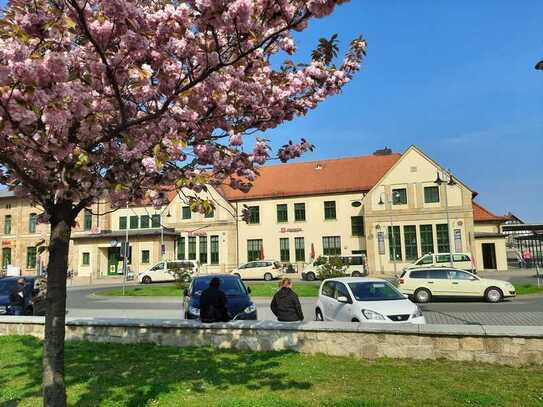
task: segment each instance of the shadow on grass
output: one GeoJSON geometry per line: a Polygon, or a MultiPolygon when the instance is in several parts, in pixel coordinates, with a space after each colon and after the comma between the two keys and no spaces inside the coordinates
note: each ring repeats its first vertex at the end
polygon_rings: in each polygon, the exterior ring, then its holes
{"type": "MultiPolygon", "coordinates": [[[[92,406],[109,404],[127,406],[141,406],[171,393],[193,395],[197,394],[214,396],[234,386],[243,393],[250,394],[261,389],[276,391],[291,389],[306,390],[312,387],[311,382],[291,380],[287,372],[280,370],[281,361],[291,356],[289,352],[235,352],[204,348],[175,348],[143,344],[137,345],[127,345],[107,343],[67,342],[65,358],[66,381],[69,391],[69,404],[76,406],[92,406]]],[[[14,406],[17,401],[32,397],[39,397],[41,392],[41,342],[31,337],[10,337],[10,347],[16,356],[5,365],[0,365],[0,383],[21,383],[13,388],[13,395],[0,393],[0,407],[14,406]]]]}

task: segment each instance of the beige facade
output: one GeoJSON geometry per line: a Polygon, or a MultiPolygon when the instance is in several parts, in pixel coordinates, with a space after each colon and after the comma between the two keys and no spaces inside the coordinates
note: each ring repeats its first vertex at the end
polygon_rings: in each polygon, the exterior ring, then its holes
{"type": "MultiPolygon", "coordinates": [[[[149,206],[122,208],[115,211],[105,202],[96,203],[89,212],[81,213],[73,230],[70,254],[70,268],[80,276],[94,278],[120,274],[122,269],[120,258],[122,244],[128,235],[131,271],[139,273],[161,260],[187,259],[198,260],[204,272],[228,272],[240,264],[254,259],[267,258],[293,264],[298,272],[319,255],[341,255],[366,254],[369,272],[375,275],[397,273],[420,256],[429,252],[472,252],[478,269],[507,270],[505,239],[501,232],[502,219],[473,202],[476,193],[456,178],[454,185],[435,183],[437,172],[443,173],[442,167],[413,145],[401,155],[358,157],[309,163],[276,165],[271,172],[262,171],[252,190],[247,194],[212,188],[201,194],[215,203],[215,211],[208,215],[192,212],[188,206],[191,191],[169,194],[168,204],[157,210],[149,206]],[[250,223],[241,222],[242,211],[249,207],[252,214],[250,223]]],[[[2,233],[3,267],[8,263],[21,267],[22,273],[33,274],[38,267],[31,261],[33,248],[41,241],[48,239],[47,225],[38,225],[35,230],[30,226],[31,214],[39,214],[41,210],[3,190],[0,194],[0,229],[2,233]],[[11,220],[11,230],[3,226],[11,220]]],[[[46,254],[37,257],[36,265],[46,260],[46,254]]]]}

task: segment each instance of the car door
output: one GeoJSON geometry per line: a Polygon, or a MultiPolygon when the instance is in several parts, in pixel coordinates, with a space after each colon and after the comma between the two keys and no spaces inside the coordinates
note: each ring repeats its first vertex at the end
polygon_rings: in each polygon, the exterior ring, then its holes
{"type": "Polygon", "coordinates": [[[163,281],[165,264],[164,262],[159,262],[149,269],[149,270],[148,274],[152,281],[163,281]]]}
{"type": "Polygon", "coordinates": [[[484,291],[483,285],[479,279],[475,276],[468,272],[457,270],[449,270],[449,274],[451,278],[451,284],[453,288],[455,295],[460,296],[482,296],[484,291]]]}
{"type": "Polygon", "coordinates": [[[433,295],[442,296],[451,295],[450,293],[453,291],[452,288],[447,270],[438,268],[427,270],[427,279],[426,281],[427,287],[433,295]]]}
{"type": "Polygon", "coordinates": [[[335,301],[334,297],[335,293],[335,287],[336,281],[327,281],[323,284],[321,292],[320,298],[322,309],[321,309],[323,316],[323,320],[333,320],[332,315],[335,315],[335,301]]]}
{"type": "Polygon", "coordinates": [[[341,321],[352,322],[352,297],[350,294],[348,289],[344,283],[340,282],[336,282],[335,289],[335,293],[334,298],[335,302],[334,306],[335,310],[335,315],[333,318],[334,320],[341,321]],[[338,297],[345,297],[351,302],[347,303],[338,301],[338,297]]]}

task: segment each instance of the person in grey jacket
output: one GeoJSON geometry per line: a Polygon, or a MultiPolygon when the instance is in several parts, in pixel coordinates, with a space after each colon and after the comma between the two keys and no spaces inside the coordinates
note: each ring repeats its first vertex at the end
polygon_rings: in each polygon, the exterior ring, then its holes
{"type": "Polygon", "coordinates": [[[275,294],[271,303],[271,309],[275,316],[277,317],[278,321],[289,322],[303,321],[304,317],[299,299],[296,293],[292,289],[292,281],[288,278],[283,278],[280,283],[280,288],[275,294]]]}

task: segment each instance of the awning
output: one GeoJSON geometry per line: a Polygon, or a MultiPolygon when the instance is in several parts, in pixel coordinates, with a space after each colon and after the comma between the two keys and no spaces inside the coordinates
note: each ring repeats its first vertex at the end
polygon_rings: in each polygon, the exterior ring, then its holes
{"type": "MultiPolygon", "coordinates": [[[[126,236],[126,230],[118,230],[112,231],[108,230],[104,230],[98,233],[80,233],[72,234],[71,239],[77,240],[78,239],[101,239],[118,238],[122,238],[126,236]]],[[[161,234],[165,237],[176,237],[181,234],[170,228],[164,228],[162,232],[160,228],[151,228],[149,229],[140,229],[128,230],[128,237],[149,236],[160,236],[161,234]]]]}

